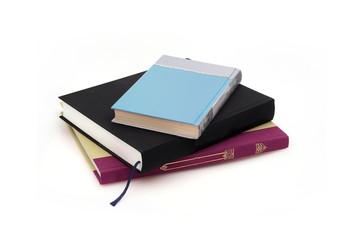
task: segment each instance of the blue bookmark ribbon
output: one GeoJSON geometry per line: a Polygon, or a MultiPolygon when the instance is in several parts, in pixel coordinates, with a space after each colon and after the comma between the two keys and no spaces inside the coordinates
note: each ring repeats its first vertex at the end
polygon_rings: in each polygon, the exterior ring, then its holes
{"type": "Polygon", "coordinates": [[[115,207],[118,202],[123,198],[127,191],[131,181],[135,173],[137,167],[141,162],[139,161],[135,163],[135,164],[132,168],[131,172],[128,178],[127,183],[123,191],[120,195],[120,196],[110,203],[111,205],[115,207]]]}

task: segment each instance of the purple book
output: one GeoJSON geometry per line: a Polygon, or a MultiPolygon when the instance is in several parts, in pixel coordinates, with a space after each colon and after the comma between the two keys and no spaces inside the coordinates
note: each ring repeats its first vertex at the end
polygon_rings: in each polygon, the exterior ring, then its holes
{"type": "MultiPolygon", "coordinates": [[[[248,156],[255,155],[280,149],[287,148],[289,143],[289,139],[288,135],[272,122],[267,123],[239,134],[187,156],[181,158],[177,160],[165,164],[160,167],[145,173],[141,173],[137,172],[133,178],[137,178],[151,175],[160,174],[199,167],[233,160],[248,156]]],[[[77,138],[88,158],[93,171],[100,183],[105,184],[127,180],[130,173],[131,169],[80,133],[73,129],[77,138]]]]}

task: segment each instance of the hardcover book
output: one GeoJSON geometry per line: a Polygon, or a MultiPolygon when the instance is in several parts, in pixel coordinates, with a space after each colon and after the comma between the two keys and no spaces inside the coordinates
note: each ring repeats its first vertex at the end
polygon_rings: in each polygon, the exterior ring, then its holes
{"type": "Polygon", "coordinates": [[[188,138],[198,139],[208,125],[234,90],[241,80],[241,71],[235,68],[223,66],[169,56],[164,55],[124,94],[120,97],[112,107],[114,109],[115,115],[113,122],[166,133],[188,138]]]}
{"type": "MultiPolygon", "coordinates": [[[[191,169],[196,167],[205,166],[212,164],[232,161],[243,157],[250,156],[281,149],[287,148],[289,143],[289,139],[288,135],[272,122],[268,122],[245,132],[241,133],[223,141],[208,147],[197,152],[165,164],[146,173],[135,173],[134,178],[166,173],[182,170],[191,169]]],[[[90,161],[92,169],[100,184],[107,184],[127,180],[130,173],[131,169],[87,138],[79,132],[72,128],[86,156],[90,161]]]]}
{"type": "Polygon", "coordinates": [[[205,147],[212,145],[229,137],[254,127],[272,120],[275,110],[274,99],[244,86],[240,84],[217,114],[203,133],[200,138],[195,140],[124,125],[111,122],[113,115],[113,111],[111,107],[145,72],[137,74],[86,89],[58,97],[62,100],[63,111],[63,115],[59,117],[65,121],[108,152],[129,166],[134,166],[138,161],[142,162],[137,166],[137,170],[145,172],[164,165],[164,164],[195,152],[205,147]]]}

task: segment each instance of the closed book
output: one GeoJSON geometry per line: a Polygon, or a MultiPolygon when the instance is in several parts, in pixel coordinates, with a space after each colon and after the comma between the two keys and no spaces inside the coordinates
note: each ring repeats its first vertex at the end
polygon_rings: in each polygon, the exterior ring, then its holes
{"type": "Polygon", "coordinates": [[[145,72],[137,74],[58,97],[62,100],[63,114],[61,118],[117,158],[130,166],[134,166],[138,161],[142,162],[137,166],[137,170],[145,172],[159,167],[168,162],[190,154],[227,138],[236,134],[272,120],[275,110],[274,99],[244,86],[240,84],[239,85],[203,133],[201,137],[195,140],[138,128],[111,122],[114,113],[111,107],[145,72]]]}
{"type": "MultiPolygon", "coordinates": [[[[245,132],[241,133],[223,141],[208,147],[197,152],[167,163],[146,173],[135,173],[134,178],[173,172],[176,171],[190,169],[197,167],[205,166],[217,163],[222,163],[232,161],[244,157],[256,155],[281,149],[287,148],[289,144],[289,139],[288,135],[272,122],[268,122],[245,132]]],[[[87,158],[91,162],[92,169],[100,184],[107,184],[127,180],[130,173],[131,169],[86,137],[79,132],[73,129],[82,149],[83,149],[87,158]]]]}
{"type": "Polygon", "coordinates": [[[130,88],[118,99],[112,107],[114,111],[115,115],[113,122],[137,127],[183,137],[187,138],[198,139],[210,122],[218,112],[240,82],[241,80],[241,71],[232,67],[223,66],[170,56],[164,55],[130,88]]]}

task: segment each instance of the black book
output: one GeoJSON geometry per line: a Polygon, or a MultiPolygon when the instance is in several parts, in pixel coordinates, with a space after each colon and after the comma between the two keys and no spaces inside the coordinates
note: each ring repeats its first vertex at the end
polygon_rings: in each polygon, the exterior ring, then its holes
{"type": "Polygon", "coordinates": [[[154,168],[189,154],[251,128],[270,121],[273,119],[275,108],[274,99],[253,90],[240,84],[239,85],[208,126],[199,139],[190,139],[148,130],[117,124],[110,121],[114,118],[114,112],[110,107],[145,73],[143,72],[86,89],[58,97],[62,100],[63,111],[63,115],[59,117],[89,138],[121,161],[130,166],[134,166],[137,161],[141,162],[137,167],[138,170],[145,172],[154,168]]]}

